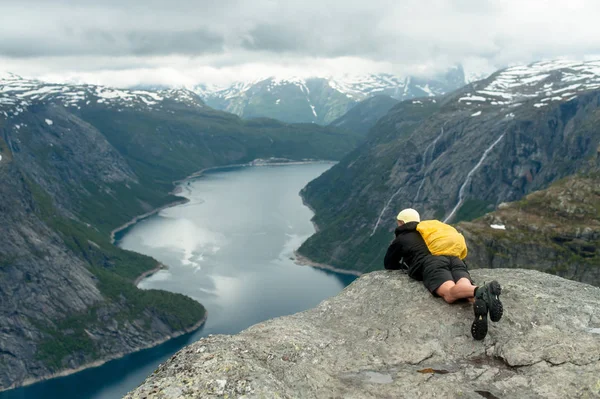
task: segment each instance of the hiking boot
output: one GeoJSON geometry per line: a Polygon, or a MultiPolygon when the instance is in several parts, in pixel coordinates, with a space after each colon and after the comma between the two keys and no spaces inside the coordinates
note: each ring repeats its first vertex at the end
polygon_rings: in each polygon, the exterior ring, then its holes
{"type": "Polygon", "coordinates": [[[501,318],[503,314],[503,306],[499,298],[500,293],[501,295],[501,287],[499,283],[495,280],[483,286],[478,288],[475,297],[477,301],[478,298],[485,301],[492,322],[498,322],[501,318]]]}
{"type": "Polygon", "coordinates": [[[483,340],[487,334],[488,328],[487,316],[488,312],[488,308],[486,302],[481,298],[476,297],[473,306],[474,311],[475,319],[472,324],[471,329],[471,334],[475,340],[483,340]]]}

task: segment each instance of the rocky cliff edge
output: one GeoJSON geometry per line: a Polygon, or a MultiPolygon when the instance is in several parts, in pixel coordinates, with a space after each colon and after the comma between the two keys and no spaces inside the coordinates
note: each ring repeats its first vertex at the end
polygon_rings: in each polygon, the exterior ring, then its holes
{"type": "Polygon", "coordinates": [[[225,397],[234,398],[399,398],[432,397],[455,398],[545,398],[600,397],[600,288],[567,280],[537,271],[514,269],[482,269],[471,272],[477,283],[498,279],[502,284],[505,315],[499,323],[490,323],[489,335],[480,343],[471,338],[469,330],[473,318],[472,307],[467,303],[449,305],[427,293],[422,284],[398,272],[379,271],[364,275],[338,295],[305,312],[260,323],[234,336],[217,335],[205,338],[185,348],[163,364],[126,398],[190,398],[225,397]]]}

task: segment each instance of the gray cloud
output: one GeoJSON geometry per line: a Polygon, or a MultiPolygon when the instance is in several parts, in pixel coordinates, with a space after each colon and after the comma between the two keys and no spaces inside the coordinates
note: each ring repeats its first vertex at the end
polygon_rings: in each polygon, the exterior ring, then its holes
{"type": "Polygon", "coordinates": [[[209,53],[218,53],[222,52],[225,41],[222,35],[200,29],[189,31],[176,32],[142,31],[138,31],[128,32],[124,37],[126,45],[124,54],[143,55],[165,55],[180,54],[195,55],[209,53]]]}
{"type": "Polygon", "coordinates": [[[275,52],[296,51],[304,47],[300,37],[294,31],[281,31],[280,27],[270,24],[263,24],[255,27],[248,32],[247,36],[242,39],[241,44],[242,47],[249,50],[263,50],[275,52]]]}
{"type": "Polygon", "coordinates": [[[286,69],[290,63],[300,66],[318,66],[337,59],[348,66],[348,60],[363,60],[361,68],[381,67],[382,63],[399,70],[430,72],[458,62],[476,61],[477,65],[497,66],[560,56],[582,57],[589,54],[600,54],[600,30],[595,17],[600,14],[600,3],[595,0],[502,0],[305,0],[301,1],[285,0],[169,0],[105,0],[97,2],[73,0],[33,1],[0,0],[0,63],[25,69],[35,75],[58,74],[62,71],[86,73],[96,65],[98,73],[111,69],[144,71],[169,67],[194,75],[194,70],[229,68],[229,74],[239,73],[242,66],[261,71],[271,65],[286,69]]]}
{"type": "Polygon", "coordinates": [[[67,33],[63,36],[46,39],[23,36],[0,43],[0,54],[10,57],[19,58],[25,58],[45,56],[92,55],[133,56],[156,55],[171,55],[175,54],[196,55],[211,53],[222,53],[225,42],[223,36],[201,29],[190,31],[173,32],[165,31],[148,31],[140,30],[121,33],[117,34],[109,31],[94,29],[71,33],[67,33]]]}

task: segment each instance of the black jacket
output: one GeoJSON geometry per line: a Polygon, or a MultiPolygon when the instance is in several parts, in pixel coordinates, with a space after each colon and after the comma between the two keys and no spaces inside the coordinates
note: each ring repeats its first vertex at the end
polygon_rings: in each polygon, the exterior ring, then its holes
{"type": "Polygon", "coordinates": [[[396,228],[395,233],[396,237],[390,245],[384,259],[384,268],[391,270],[406,269],[401,262],[405,263],[408,267],[408,272],[409,276],[418,280],[423,280],[423,268],[428,258],[431,259],[432,255],[420,233],[416,229],[418,222],[410,222],[396,228]]]}

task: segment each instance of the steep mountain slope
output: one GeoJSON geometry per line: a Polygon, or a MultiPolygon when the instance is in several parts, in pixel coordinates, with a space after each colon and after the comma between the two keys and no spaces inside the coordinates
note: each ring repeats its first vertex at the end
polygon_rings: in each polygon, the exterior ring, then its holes
{"type": "Polygon", "coordinates": [[[600,108],[600,62],[583,63],[556,61],[509,68],[439,99],[429,99],[405,101],[393,108],[371,131],[365,144],[347,156],[336,166],[306,187],[303,193],[305,201],[316,210],[315,221],[321,230],[301,247],[300,252],[318,262],[351,269],[367,271],[380,268],[382,256],[391,238],[395,215],[399,209],[410,206],[417,208],[425,218],[437,218],[452,222],[474,218],[492,210],[500,203],[517,200],[529,193],[546,187],[556,180],[574,173],[594,157],[600,141],[600,108]]]}
{"type": "Polygon", "coordinates": [[[289,122],[299,122],[328,124],[340,117],[360,101],[378,95],[386,95],[401,100],[419,97],[426,97],[444,94],[463,86],[465,82],[464,74],[461,67],[454,67],[441,77],[430,79],[425,79],[412,77],[402,78],[387,74],[359,76],[350,76],[342,78],[322,77],[281,79],[272,77],[254,82],[240,82],[226,88],[199,86],[194,89],[206,103],[212,107],[234,113],[244,118],[269,117],[289,122]]]}
{"type": "Polygon", "coordinates": [[[491,268],[533,268],[558,275],[566,278],[600,286],[600,148],[598,148],[594,167],[563,179],[551,185],[548,189],[532,193],[517,202],[501,204],[497,210],[471,222],[460,222],[457,227],[467,238],[469,245],[468,263],[478,267],[491,268]]]}
{"type": "MultiPolygon", "coordinates": [[[[59,108],[55,110],[35,110],[42,115],[29,115],[27,110],[19,115],[26,125],[18,129],[17,137],[13,136],[14,128],[7,131],[6,120],[0,120],[0,233],[4,239],[0,242],[0,390],[99,360],[107,359],[149,346],[198,326],[204,315],[203,307],[188,297],[158,291],[138,291],[131,282],[143,272],[155,268],[158,262],[150,258],[121,250],[110,245],[108,233],[97,227],[104,223],[102,215],[111,215],[111,222],[127,217],[140,208],[131,204],[141,198],[148,200],[142,190],[135,190],[140,183],[122,157],[106,141],[98,131],[59,108]],[[129,185],[132,199],[122,211],[114,190],[129,185]],[[106,193],[107,202],[102,202],[94,193],[106,193]],[[51,127],[43,119],[51,116],[56,124],[51,127]],[[89,221],[103,221],[92,225],[89,221]]],[[[159,202],[165,196],[156,194],[152,199],[159,202]]]]}
{"type": "Polygon", "coordinates": [[[388,96],[382,95],[378,95],[362,101],[352,108],[345,114],[331,123],[331,126],[338,127],[362,134],[366,135],[381,117],[385,116],[390,109],[400,101],[388,96]]]}
{"type": "Polygon", "coordinates": [[[301,160],[311,158],[338,159],[357,144],[359,137],[312,125],[290,125],[268,119],[244,121],[237,116],[210,109],[191,92],[182,90],[154,92],[117,90],[94,86],[53,85],[22,79],[10,74],[0,80],[0,236],[8,238],[0,241],[0,390],[143,348],[197,327],[204,317],[204,308],[190,298],[161,291],[144,291],[134,288],[133,281],[141,274],[157,267],[156,260],[114,247],[110,241],[110,232],[135,216],[182,199],[167,193],[173,189],[172,182],[205,167],[248,162],[254,159],[275,157],[301,160]]]}

